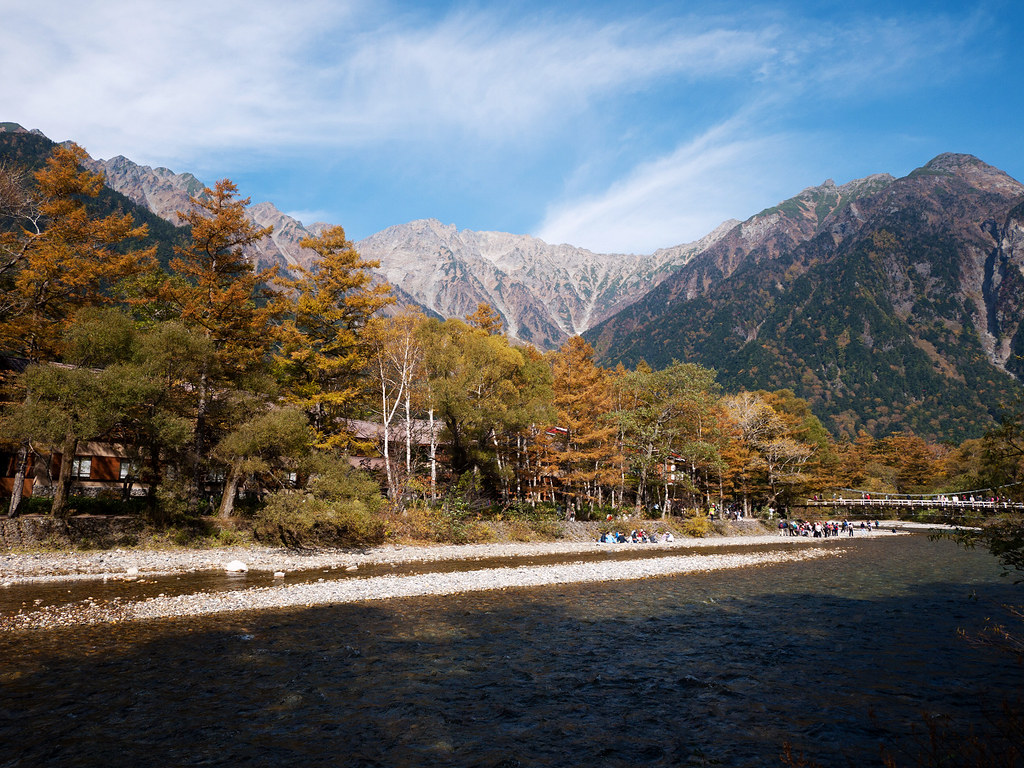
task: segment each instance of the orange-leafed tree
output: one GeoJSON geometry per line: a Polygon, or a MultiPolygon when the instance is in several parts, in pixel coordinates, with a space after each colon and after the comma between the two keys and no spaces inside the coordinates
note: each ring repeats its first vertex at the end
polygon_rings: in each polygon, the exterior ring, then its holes
{"type": "Polygon", "coordinates": [[[590,512],[608,498],[608,490],[615,486],[619,478],[617,462],[617,426],[611,416],[613,405],[612,388],[608,373],[594,364],[594,349],[578,335],[567,341],[558,352],[551,356],[555,406],[558,421],[546,434],[545,462],[550,481],[557,478],[567,511],[581,512],[586,507],[590,512]]]}
{"type": "Polygon", "coordinates": [[[177,248],[170,265],[173,273],[160,289],[160,296],[186,326],[194,329],[207,339],[211,353],[200,366],[193,387],[195,402],[194,458],[196,475],[194,492],[198,494],[212,431],[216,405],[227,401],[222,396],[268,360],[273,339],[271,324],[275,311],[266,286],[276,273],[276,268],[257,271],[249,257],[254,245],[272,233],[272,227],[260,228],[245,215],[250,198],[238,198],[236,186],[230,180],[222,180],[191,199],[192,209],[177,214],[190,228],[190,242],[177,248]]]}
{"type": "Polygon", "coordinates": [[[471,326],[484,331],[490,335],[498,335],[502,333],[503,329],[503,322],[501,316],[495,309],[485,302],[479,302],[475,311],[466,317],[466,322],[471,326]]]}
{"type": "Polygon", "coordinates": [[[273,232],[273,227],[260,228],[247,218],[245,211],[251,199],[237,197],[237,188],[230,180],[222,180],[191,199],[192,208],[177,215],[191,230],[190,243],[175,248],[175,256],[170,265],[175,277],[165,284],[162,295],[177,311],[181,321],[188,326],[197,327],[214,345],[219,363],[225,375],[240,373],[261,362],[268,348],[268,331],[273,310],[259,301],[268,296],[264,288],[276,274],[276,267],[257,272],[250,257],[253,246],[273,232]]]}
{"type": "MultiPolygon", "coordinates": [[[[60,358],[60,339],[79,309],[115,302],[117,284],[153,267],[155,248],[131,248],[130,241],[146,236],[146,226],[136,226],[130,214],[93,215],[86,204],[99,195],[103,187],[103,177],[80,166],[86,152],[73,144],[56,148],[42,169],[35,174],[35,190],[29,188],[26,174],[11,168],[1,169],[0,182],[0,350],[36,361],[60,358]]],[[[21,434],[9,515],[16,514],[25,477],[31,432],[21,434]]]]}
{"type": "Polygon", "coordinates": [[[942,478],[942,460],[947,452],[944,447],[928,443],[924,438],[908,432],[901,432],[884,437],[879,443],[879,456],[894,469],[893,478],[896,491],[901,494],[922,493],[936,489],[942,478]]]}
{"type": "Polygon", "coordinates": [[[394,301],[388,283],[374,284],[370,270],[380,263],[362,259],[339,225],[326,230],[316,237],[303,239],[301,246],[315,252],[316,258],[309,268],[296,267],[294,279],[279,278],[277,282],[285,288],[279,299],[284,319],[279,330],[282,343],[277,358],[289,399],[307,411],[320,447],[334,447],[346,441],[341,420],[351,411],[353,404],[363,393],[362,373],[367,364],[370,351],[363,333],[368,321],[383,308],[394,301]]]}
{"type": "Polygon", "coordinates": [[[31,199],[11,197],[7,212],[16,222],[4,234],[4,251],[6,255],[4,312],[0,319],[0,349],[36,360],[56,358],[60,339],[77,309],[111,303],[115,300],[114,289],[118,283],[153,267],[155,248],[128,248],[130,241],[146,236],[146,226],[136,226],[130,214],[93,215],[87,208],[87,201],[98,196],[103,188],[103,177],[80,166],[87,156],[84,150],[74,144],[57,147],[42,169],[35,174],[36,188],[31,199]]]}

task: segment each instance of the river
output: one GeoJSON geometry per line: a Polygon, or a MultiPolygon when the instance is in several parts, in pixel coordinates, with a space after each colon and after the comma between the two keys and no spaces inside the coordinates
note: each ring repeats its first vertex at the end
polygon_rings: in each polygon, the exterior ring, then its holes
{"type": "Polygon", "coordinates": [[[897,765],[919,765],[934,733],[941,748],[971,739],[997,747],[1002,703],[1020,705],[1024,668],[999,650],[969,644],[957,632],[978,633],[1002,603],[1024,603],[1024,590],[1001,578],[993,557],[920,535],[844,542],[845,555],[819,560],[637,581],[521,589],[315,608],[0,634],[0,766],[195,765],[300,766],[780,766],[784,744],[822,766],[883,766],[882,750],[894,755],[897,765]]]}

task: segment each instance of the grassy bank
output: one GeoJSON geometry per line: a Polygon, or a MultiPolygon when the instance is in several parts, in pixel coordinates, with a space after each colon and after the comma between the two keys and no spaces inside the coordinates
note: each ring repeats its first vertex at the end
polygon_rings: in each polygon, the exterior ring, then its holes
{"type": "Polygon", "coordinates": [[[99,550],[121,548],[157,549],[182,547],[199,549],[255,545],[288,545],[290,539],[295,549],[393,544],[414,546],[562,541],[577,542],[596,541],[604,531],[618,530],[628,535],[634,528],[653,533],[671,532],[676,538],[701,538],[721,536],[758,535],[774,531],[758,521],[711,521],[706,518],[625,519],[610,521],[565,521],[546,516],[496,516],[471,515],[456,519],[440,510],[419,509],[384,513],[380,517],[372,540],[325,536],[308,528],[298,528],[283,536],[269,537],[262,535],[252,517],[225,520],[209,517],[185,519],[162,525],[154,525],[137,516],[81,514],[58,520],[47,515],[29,514],[12,519],[0,518],[0,548],[9,551],[99,550]]]}

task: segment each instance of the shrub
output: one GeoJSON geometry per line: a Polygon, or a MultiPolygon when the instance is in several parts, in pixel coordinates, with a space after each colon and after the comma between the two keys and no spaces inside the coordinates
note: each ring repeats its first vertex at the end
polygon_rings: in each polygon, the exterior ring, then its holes
{"type": "Polygon", "coordinates": [[[145,519],[151,525],[158,528],[179,525],[193,520],[197,515],[191,514],[189,509],[190,493],[189,486],[186,480],[180,476],[172,476],[165,479],[157,488],[155,494],[156,503],[153,507],[145,509],[145,519]]]}
{"type": "Polygon", "coordinates": [[[499,541],[501,537],[499,531],[492,522],[488,521],[476,520],[467,524],[465,528],[465,543],[481,544],[488,543],[493,543],[499,541]]]}
{"type": "Polygon", "coordinates": [[[262,509],[256,512],[253,523],[253,533],[258,540],[265,543],[278,543],[290,547],[365,545],[378,543],[384,539],[385,527],[379,515],[383,502],[378,485],[364,474],[352,468],[344,460],[321,456],[315,459],[305,488],[300,490],[281,490],[269,495],[262,509]]]}
{"type": "Polygon", "coordinates": [[[702,538],[709,536],[713,533],[713,528],[712,523],[708,517],[703,515],[688,518],[682,522],[682,530],[683,534],[689,537],[702,538]]]}
{"type": "Polygon", "coordinates": [[[266,505],[255,516],[253,531],[258,540],[265,543],[276,543],[295,548],[326,546],[363,545],[378,543],[383,540],[383,524],[360,499],[326,500],[308,493],[278,492],[268,498],[266,505]]]}

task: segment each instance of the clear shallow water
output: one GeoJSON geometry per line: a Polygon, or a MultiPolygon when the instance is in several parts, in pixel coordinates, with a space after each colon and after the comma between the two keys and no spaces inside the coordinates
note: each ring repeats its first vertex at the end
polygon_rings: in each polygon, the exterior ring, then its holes
{"type": "Polygon", "coordinates": [[[1003,700],[1022,695],[1024,670],[1011,659],[964,643],[956,630],[978,631],[999,602],[1024,603],[1024,590],[1000,578],[993,558],[918,536],[847,543],[849,555],[818,561],[623,583],[565,586],[321,608],[0,636],[0,765],[133,765],[573,766],[778,765],[784,742],[824,765],[879,765],[882,746],[896,754],[898,765],[912,765],[927,722],[984,733],[1003,700]]]}

